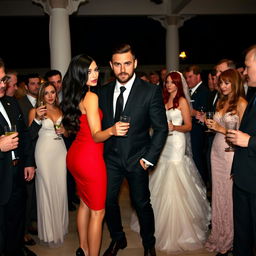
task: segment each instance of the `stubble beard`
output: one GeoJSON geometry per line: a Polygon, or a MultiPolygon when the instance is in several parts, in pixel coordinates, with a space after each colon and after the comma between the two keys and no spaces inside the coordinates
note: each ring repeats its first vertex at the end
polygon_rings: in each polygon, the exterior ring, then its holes
{"type": "Polygon", "coordinates": [[[124,84],[126,83],[133,77],[134,71],[130,74],[123,72],[116,75],[116,79],[117,79],[119,83],[124,84]],[[125,74],[126,76],[126,78],[121,79],[123,78],[121,78],[122,74],[125,74]]]}

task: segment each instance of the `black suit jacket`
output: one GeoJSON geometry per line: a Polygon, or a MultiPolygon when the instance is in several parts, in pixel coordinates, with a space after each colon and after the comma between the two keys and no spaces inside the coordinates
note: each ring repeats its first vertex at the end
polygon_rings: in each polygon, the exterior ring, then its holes
{"type": "Polygon", "coordinates": [[[218,91],[216,90],[213,91],[209,92],[209,96],[207,104],[206,111],[208,111],[215,112],[216,108],[216,106],[218,99],[218,95],[217,98],[214,103],[215,96],[218,94],[218,91]]]}
{"type": "MultiPolygon", "coordinates": [[[[193,109],[200,111],[200,107],[204,107],[204,111],[206,111],[208,105],[208,101],[210,93],[207,87],[202,83],[200,85],[192,95],[191,97],[191,101],[193,109]]],[[[198,133],[198,132],[200,133],[206,128],[200,124],[198,124],[198,120],[194,117],[192,119],[192,129],[191,134],[198,133]]]]}
{"type": "MultiPolygon", "coordinates": [[[[141,158],[144,158],[155,165],[157,161],[166,140],[168,132],[167,121],[160,87],[146,82],[138,78],[136,78],[132,87],[124,109],[124,115],[131,116],[130,126],[127,137],[117,137],[113,136],[105,142],[104,154],[106,159],[111,155],[116,144],[118,144],[117,150],[120,151],[123,164],[126,166],[128,171],[131,171],[138,163],[141,158]],[[154,132],[150,138],[149,129],[152,128],[154,132]]],[[[100,107],[103,112],[102,128],[106,129],[114,124],[113,109],[113,98],[115,85],[116,81],[114,81],[102,87],[99,93],[100,101],[100,107]]]]}
{"type": "Polygon", "coordinates": [[[24,96],[18,100],[19,104],[23,114],[26,125],[28,126],[28,116],[29,112],[33,107],[33,106],[29,100],[26,94],[25,96],[24,96]]]}
{"type": "Polygon", "coordinates": [[[234,175],[234,181],[237,186],[244,190],[252,193],[256,193],[256,104],[253,105],[256,93],[252,98],[248,105],[242,118],[239,130],[248,134],[251,136],[248,147],[238,147],[236,148],[233,161],[232,172],[234,175]]]}
{"type": "MultiPolygon", "coordinates": [[[[6,111],[8,116],[11,123],[12,124],[17,126],[17,130],[19,134],[19,145],[15,152],[15,156],[20,159],[19,172],[16,178],[20,180],[15,182],[24,182],[24,167],[34,166],[34,160],[33,153],[31,145],[30,136],[27,128],[24,122],[22,113],[20,109],[17,101],[12,97],[4,96],[1,101],[6,111]]],[[[12,158],[11,151],[6,152],[0,152],[0,205],[7,203],[10,197],[12,189],[13,183],[13,175],[14,177],[13,169],[11,166],[12,158]]],[[[4,126],[7,126],[8,124],[2,114],[0,112],[0,136],[4,134],[4,126]]]]}

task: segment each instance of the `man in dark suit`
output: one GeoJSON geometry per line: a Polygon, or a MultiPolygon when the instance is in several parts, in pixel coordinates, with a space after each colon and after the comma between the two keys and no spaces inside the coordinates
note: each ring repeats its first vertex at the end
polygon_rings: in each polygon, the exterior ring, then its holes
{"type": "Polygon", "coordinates": [[[192,129],[190,133],[191,135],[191,142],[193,157],[195,163],[202,178],[207,186],[208,177],[206,163],[206,141],[205,128],[204,123],[199,119],[203,116],[203,112],[205,112],[207,107],[207,102],[210,93],[206,85],[202,82],[201,77],[201,72],[199,66],[193,65],[186,68],[185,73],[185,77],[190,90],[192,107],[193,107],[191,112],[192,118],[192,129]]]}
{"type": "Polygon", "coordinates": [[[36,104],[36,102],[38,94],[41,81],[39,74],[35,73],[31,73],[26,76],[25,84],[25,88],[27,92],[27,94],[23,97],[18,100],[19,104],[23,114],[26,125],[28,125],[28,116],[29,112],[36,104]]]}
{"type": "MultiPolygon", "coordinates": [[[[33,245],[36,243],[33,239],[29,234],[37,235],[37,229],[36,225],[37,215],[36,196],[35,185],[35,179],[26,184],[27,193],[26,216],[25,231],[25,235],[24,240],[27,245],[33,245]]],[[[18,100],[21,110],[23,114],[26,125],[28,126],[28,116],[31,109],[35,106],[38,94],[41,81],[41,76],[37,73],[31,73],[26,76],[25,83],[25,88],[27,92],[25,96],[24,96],[18,100]]]]}
{"type": "MultiPolygon", "coordinates": [[[[254,255],[253,250],[253,246],[255,246],[256,238],[256,161],[256,95],[255,93],[251,100],[248,104],[241,121],[239,131],[229,130],[227,134],[228,139],[234,144],[237,145],[234,156],[232,170],[234,182],[233,192],[234,216],[234,256],[250,256],[254,255]]],[[[248,77],[248,86],[256,88],[256,44],[247,50],[245,61],[245,65],[246,67],[244,72],[248,77]]]]}
{"type": "Polygon", "coordinates": [[[33,152],[30,145],[30,137],[17,101],[12,97],[5,96],[6,84],[8,77],[5,76],[4,63],[0,58],[0,132],[1,140],[11,140],[12,147],[9,147],[0,143],[1,147],[0,148],[0,254],[2,253],[6,256],[23,256],[25,255],[34,256],[35,254],[24,246],[23,236],[24,238],[24,224],[25,216],[26,198],[25,181],[31,181],[34,176],[34,167],[33,152]],[[5,127],[11,126],[16,124],[17,132],[9,138],[4,138],[8,135],[4,136],[5,132],[5,127]]]}
{"type": "Polygon", "coordinates": [[[125,177],[128,181],[132,202],[137,213],[140,225],[142,241],[144,248],[144,256],[155,256],[154,217],[152,207],[150,203],[150,192],[148,186],[148,169],[157,163],[158,158],[166,139],[168,131],[167,122],[160,87],[149,83],[137,78],[134,72],[137,65],[137,61],[130,45],[124,44],[113,50],[110,65],[117,79],[103,87],[100,91],[100,107],[103,111],[103,116],[102,125],[104,129],[113,125],[120,118],[115,115],[120,111],[116,105],[119,105],[119,97],[123,97],[123,104],[122,106],[123,114],[130,117],[130,124],[127,136],[123,137],[112,137],[105,142],[104,156],[107,168],[108,180],[106,206],[106,219],[112,240],[111,244],[104,254],[104,256],[115,256],[119,249],[124,249],[127,245],[125,234],[123,230],[118,199],[121,184],[125,177]],[[154,134],[150,137],[149,130],[151,127],[154,134]]]}

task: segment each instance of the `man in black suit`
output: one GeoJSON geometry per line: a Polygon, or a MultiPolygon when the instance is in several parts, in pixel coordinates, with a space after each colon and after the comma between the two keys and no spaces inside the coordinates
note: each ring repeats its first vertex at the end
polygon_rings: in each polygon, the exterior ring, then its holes
{"type": "Polygon", "coordinates": [[[103,87],[100,91],[100,107],[103,111],[103,116],[102,125],[104,129],[113,125],[115,120],[119,120],[116,115],[119,110],[116,106],[119,102],[118,98],[122,96],[123,102],[122,109],[124,114],[131,118],[128,132],[126,137],[112,137],[105,142],[105,146],[104,153],[108,176],[108,180],[106,206],[106,220],[112,240],[111,244],[104,254],[104,256],[115,256],[119,249],[124,249],[127,245],[125,234],[123,230],[118,199],[121,184],[125,177],[128,181],[132,202],[137,213],[140,225],[142,241],[144,248],[144,256],[155,256],[154,217],[152,207],[150,203],[150,192],[148,186],[148,169],[157,163],[158,158],[166,139],[168,131],[167,122],[160,87],[149,83],[142,80],[135,75],[134,71],[137,65],[137,60],[129,44],[123,44],[113,50],[110,65],[117,79],[103,87]],[[150,137],[149,130],[151,127],[154,134],[150,137]]]}
{"type": "MultiPolygon", "coordinates": [[[[237,145],[234,156],[232,170],[234,182],[233,192],[234,224],[234,256],[253,256],[253,246],[255,246],[256,238],[256,161],[256,95],[255,93],[251,100],[248,104],[241,121],[239,131],[229,130],[227,136],[233,144],[237,145]]],[[[245,65],[246,67],[244,72],[248,77],[248,86],[256,88],[256,44],[247,50],[245,61],[245,65]]]]}
{"type": "MultiPolygon", "coordinates": [[[[36,196],[35,185],[35,179],[26,184],[27,193],[26,216],[25,231],[25,235],[24,240],[27,245],[33,245],[36,243],[33,239],[29,234],[37,235],[37,226],[36,228],[37,214],[36,196]]],[[[26,95],[18,100],[21,110],[23,114],[26,125],[28,126],[28,116],[31,109],[35,106],[38,94],[41,81],[41,76],[37,73],[31,73],[26,76],[25,83],[26,95]]]]}
{"type": "Polygon", "coordinates": [[[31,73],[26,76],[25,84],[25,88],[27,92],[25,96],[19,99],[18,101],[23,114],[26,125],[28,125],[28,116],[29,112],[36,104],[36,102],[38,94],[41,81],[39,74],[35,73],[31,73]]]}
{"type": "Polygon", "coordinates": [[[24,229],[26,198],[25,181],[31,181],[34,176],[34,167],[33,152],[30,145],[30,137],[17,101],[12,97],[5,96],[6,84],[8,78],[5,73],[4,63],[0,58],[0,137],[1,141],[0,146],[0,254],[2,253],[6,256],[23,256],[25,255],[32,256],[36,255],[26,247],[25,248],[23,239],[24,235],[24,229]],[[10,140],[5,134],[5,128],[12,125],[16,125],[17,131],[14,135],[10,135],[10,140]],[[7,144],[3,142],[4,140],[9,141],[12,146],[8,147],[8,142],[7,144]]]}
{"type": "Polygon", "coordinates": [[[199,66],[193,65],[186,68],[185,73],[185,77],[190,90],[192,107],[193,107],[191,112],[192,118],[192,129],[190,133],[191,135],[191,142],[193,157],[193,159],[204,182],[207,186],[208,177],[206,163],[206,141],[205,128],[204,124],[200,119],[203,114],[206,110],[207,106],[210,92],[201,79],[201,72],[199,66]]]}

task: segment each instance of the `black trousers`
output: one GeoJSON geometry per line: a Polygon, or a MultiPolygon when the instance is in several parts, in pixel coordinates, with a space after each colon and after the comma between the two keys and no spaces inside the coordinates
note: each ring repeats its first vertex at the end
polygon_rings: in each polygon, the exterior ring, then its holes
{"type": "Polygon", "coordinates": [[[7,255],[11,255],[15,256],[20,254],[21,249],[24,245],[24,232],[25,220],[26,198],[26,189],[25,185],[23,171],[22,176],[18,173],[22,171],[18,169],[18,166],[15,167],[11,167],[15,169],[14,170],[15,175],[14,176],[12,191],[10,198],[6,204],[0,206],[0,253],[3,252],[7,255]]]}
{"type": "Polygon", "coordinates": [[[150,192],[148,186],[149,181],[148,172],[141,167],[139,163],[136,168],[132,171],[128,172],[121,162],[121,158],[116,157],[106,160],[107,172],[108,179],[106,206],[106,214],[105,216],[112,240],[117,241],[124,239],[125,235],[122,224],[120,209],[118,201],[120,189],[125,177],[127,179],[129,186],[131,198],[132,203],[136,211],[138,218],[140,226],[140,233],[142,240],[143,245],[146,249],[154,247],[155,243],[155,239],[154,234],[155,230],[154,217],[153,210],[150,201],[150,192]]]}
{"type": "Polygon", "coordinates": [[[256,238],[256,194],[251,193],[243,190],[238,187],[239,186],[233,185],[233,191],[234,223],[234,256],[254,256],[253,250],[253,246],[255,246],[256,238]]]}

